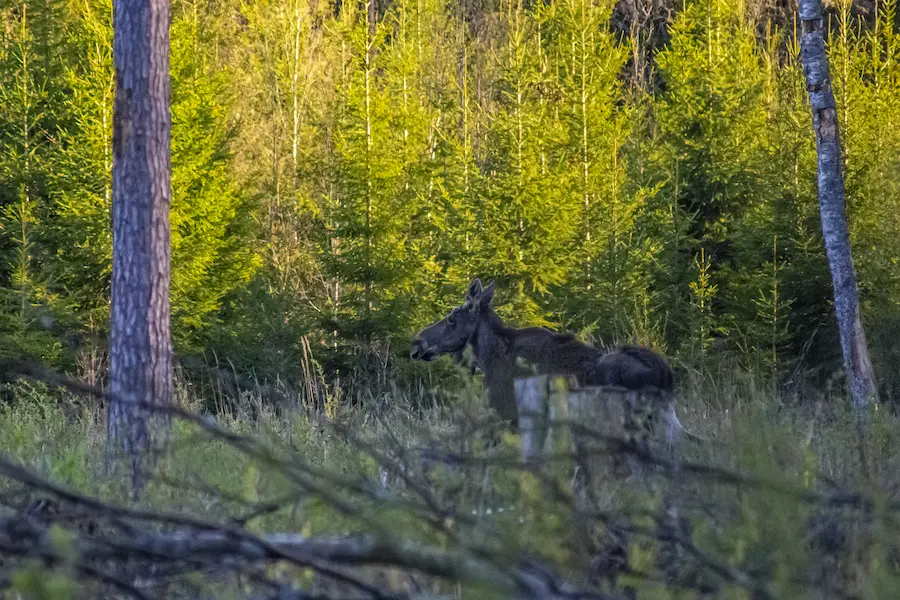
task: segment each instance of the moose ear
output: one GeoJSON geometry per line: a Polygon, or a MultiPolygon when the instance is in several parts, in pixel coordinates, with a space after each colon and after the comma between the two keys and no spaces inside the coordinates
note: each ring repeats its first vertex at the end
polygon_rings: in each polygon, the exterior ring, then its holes
{"type": "Polygon", "coordinates": [[[483,290],[481,296],[480,302],[482,306],[487,306],[491,304],[494,295],[495,287],[495,283],[493,279],[483,290]]]}
{"type": "Polygon", "coordinates": [[[466,293],[465,307],[471,310],[475,310],[480,305],[483,289],[480,279],[476,277],[470,284],[466,293]]]}
{"type": "Polygon", "coordinates": [[[482,284],[479,278],[475,278],[470,284],[467,290],[466,297],[466,304],[470,306],[478,305],[483,291],[482,284]]]}

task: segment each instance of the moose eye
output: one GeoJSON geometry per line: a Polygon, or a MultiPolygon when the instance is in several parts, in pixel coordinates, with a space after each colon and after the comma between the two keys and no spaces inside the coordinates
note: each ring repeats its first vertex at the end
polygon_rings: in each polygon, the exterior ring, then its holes
{"type": "Polygon", "coordinates": [[[452,315],[448,316],[447,321],[448,325],[454,325],[456,320],[454,315],[450,314],[452,315]]]}

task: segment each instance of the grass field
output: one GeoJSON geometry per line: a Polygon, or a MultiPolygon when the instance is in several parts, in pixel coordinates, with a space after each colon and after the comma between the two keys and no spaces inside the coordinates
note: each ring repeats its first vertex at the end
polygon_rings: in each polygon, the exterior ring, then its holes
{"type": "MultiPolygon", "coordinates": [[[[706,445],[682,444],[683,463],[677,473],[651,469],[644,478],[614,477],[602,445],[580,457],[568,455],[530,465],[521,461],[517,437],[507,433],[498,447],[485,444],[491,421],[475,383],[438,405],[395,391],[315,412],[299,406],[273,409],[251,393],[199,424],[175,418],[171,450],[159,459],[139,505],[146,510],[177,514],[219,523],[238,522],[244,531],[294,533],[313,538],[370,534],[395,544],[417,543],[444,552],[477,556],[497,565],[517,565],[527,558],[579,589],[644,598],[707,597],[738,598],[895,598],[900,580],[896,493],[900,480],[900,454],[895,443],[900,421],[881,406],[874,411],[868,445],[869,476],[861,466],[857,433],[847,399],[832,396],[802,403],[772,394],[771,387],[746,375],[700,379],[679,390],[679,415],[687,428],[712,440],[706,445]],[[572,493],[575,462],[582,468],[580,494],[572,493]],[[627,554],[628,571],[615,568],[616,561],[627,554]]],[[[105,432],[101,408],[94,402],[21,380],[8,387],[13,399],[0,411],[0,448],[6,458],[85,495],[113,505],[133,507],[125,483],[108,479],[103,470],[105,432]]],[[[502,597],[488,582],[462,581],[401,564],[367,571],[381,587],[419,596],[502,597]]],[[[252,597],[253,577],[197,571],[146,584],[147,597],[252,597]]],[[[87,582],[47,590],[54,577],[37,576],[26,554],[6,564],[16,588],[27,597],[92,597],[97,585],[87,582]]],[[[261,571],[267,579],[333,597],[366,597],[336,590],[318,570],[273,563],[261,571]]],[[[10,516],[47,492],[8,476],[0,484],[10,516]]],[[[207,403],[183,384],[179,391],[186,408],[202,414],[207,403]]]]}

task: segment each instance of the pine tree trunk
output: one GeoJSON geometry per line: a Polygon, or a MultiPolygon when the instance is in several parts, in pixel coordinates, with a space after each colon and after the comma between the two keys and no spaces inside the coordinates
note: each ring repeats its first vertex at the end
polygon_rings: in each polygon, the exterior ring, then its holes
{"type": "Polygon", "coordinates": [[[174,393],[169,298],[170,264],[170,143],[169,0],[114,0],[114,58],[116,81],[113,121],[113,186],[112,191],[113,257],[110,336],[110,398],[108,418],[107,468],[115,467],[122,460],[130,460],[133,490],[136,497],[144,483],[141,467],[148,451],[158,448],[168,440],[169,418],[134,402],[170,405],[174,393]]]}
{"type": "Polygon", "coordinates": [[[844,186],[841,169],[841,152],[835,99],[831,85],[823,32],[824,26],[821,0],[800,0],[799,8],[802,25],[801,58],[807,83],[818,150],[818,192],[824,240],[833,282],[834,300],[845,367],[849,381],[852,400],[863,435],[867,430],[869,408],[875,402],[877,390],[860,314],[858,288],[851,253],[845,211],[844,186]]]}

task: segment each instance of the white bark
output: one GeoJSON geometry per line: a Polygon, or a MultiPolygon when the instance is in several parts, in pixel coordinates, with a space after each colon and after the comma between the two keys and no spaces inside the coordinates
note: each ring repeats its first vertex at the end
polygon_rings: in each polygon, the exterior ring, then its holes
{"type": "Polygon", "coordinates": [[[801,58],[806,78],[818,151],[818,193],[823,235],[833,283],[835,309],[840,335],[844,365],[848,377],[853,406],[861,420],[866,421],[867,409],[876,399],[877,389],[860,314],[858,286],[851,254],[849,237],[845,213],[845,196],[841,165],[841,150],[836,105],[831,83],[823,33],[824,25],[823,13],[820,0],[800,0],[799,8],[802,27],[801,58]]]}

